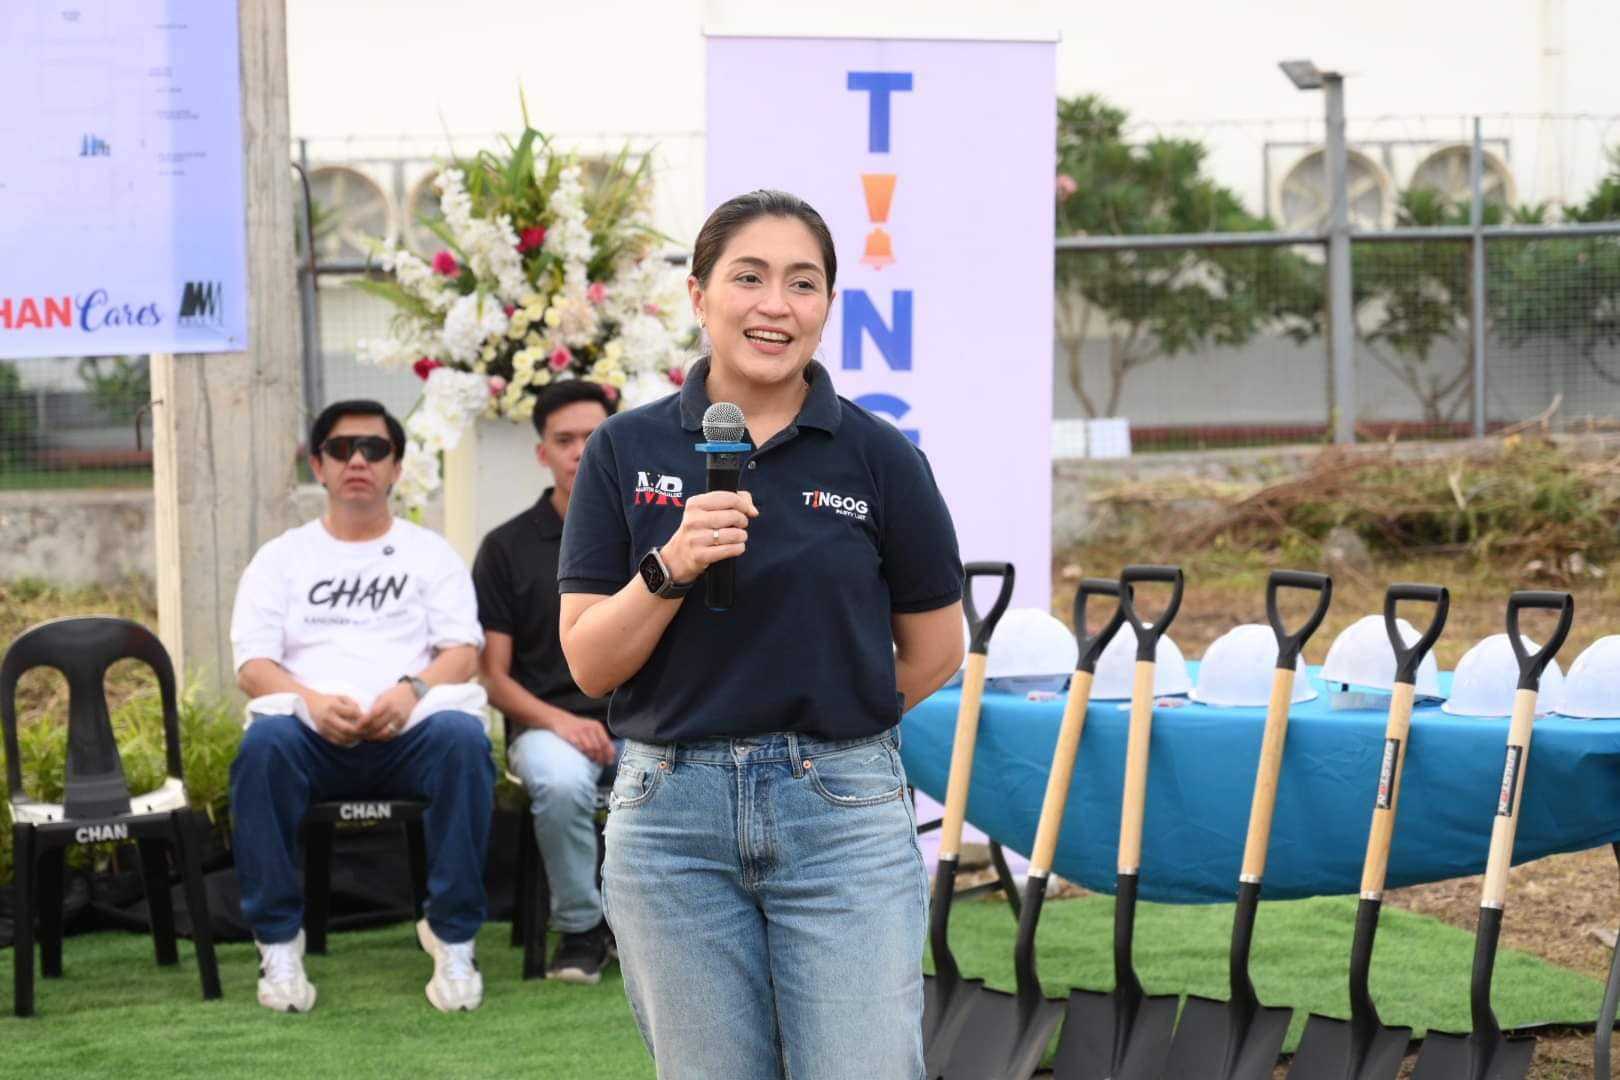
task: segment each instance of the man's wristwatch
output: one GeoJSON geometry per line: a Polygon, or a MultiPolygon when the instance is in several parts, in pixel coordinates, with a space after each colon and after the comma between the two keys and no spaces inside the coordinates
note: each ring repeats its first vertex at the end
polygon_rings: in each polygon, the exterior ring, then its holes
{"type": "Polygon", "coordinates": [[[638,566],[638,572],[650,592],[659,598],[675,598],[683,596],[692,588],[696,581],[677,584],[662,558],[658,547],[654,547],[643,557],[638,566]]]}
{"type": "Polygon", "coordinates": [[[403,675],[397,681],[401,683],[409,683],[418,701],[422,700],[429,691],[429,686],[424,680],[417,676],[409,675],[403,675]]]}

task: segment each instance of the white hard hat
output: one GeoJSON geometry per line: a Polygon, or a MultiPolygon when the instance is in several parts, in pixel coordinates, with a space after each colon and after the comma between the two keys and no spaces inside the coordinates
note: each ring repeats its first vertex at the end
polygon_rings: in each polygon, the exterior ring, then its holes
{"type": "Polygon", "coordinates": [[[987,658],[987,677],[991,685],[998,690],[1017,692],[1032,690],[1060,690],[1075,668],[1078,660],[1078,649],[1075,637],[1062,622],[1047,612],[1036,608],[1015,608],[1007,611],[997,625],[987,658]]]}
{"type": "MultiPolygon", "coordinates": [[[[1369,615],[1360,619],[1338,635],[1330,647],[1319,676],[1323,681],[1386,691],[1393,689],[1396,666],[1395,654],[1387,633],[1383,615],[1369,615]]],[[[1425,655],[1419,666],[1416,679],[1416,696],[1438,698],[1443,696],[1439,687],[1437,663],[1432,652],[1425,655]]],[[[1416,644],[1421,635],[1406,619],[1396,619],[1396,625],[1406,645],[1416,644]]]]}
{"type": "MultiPolygon", "coordinates": [[[[1520,672],[1519,665],[1506,632],[1484,638],[1465,653],[1455,669],[1449,698],[1442,706],[1443,711],[1455,715],[1491,717],[1511,715],[1520,672]]],[[[1537,708],[1540,713],[1561,711],[1566,678],[1554,660],[1548,666],[1541,677],[1537,708]]],[[[1521,634],[1521,642],[1528,653],[1534,654],[1540,646],[1521,634]]]]}
{"type": "Polygon", "coordinates": [[[1576,658],[1564,682],[1562,700],[1554,711],[1566,716],[1585,718],[1620,718],[1620,635],[1610,635],[1598,639],[1576,658]]]}
{"type": "MultiPolygon", "coordinates": [[[[1199,667],[1197,683],[1189,695],[1193,700],[1213,706],[1236,707],[1269,705],[1273,674],[1277,664],[1278,652],[1275,631],[1267,624],[1244,624],[1231,629],[1209,646],[1199,667]]],[[[1291,702],[1298,703],[1314,699],[1318,695],[1304,674],[1301,662],[1297,657],[1291,702]]]]}
{"type": "MultiPolygon", "coordinates": [[[[1100,700],[1122,700],[1131,698],[1137,650],[1137,638],[1133,627],[1127,621],[1104,650],[1097,663],[1091,697],[1100,700]]],[[[1193,685],[1182,652],[1168,635],[1162,635],[1157,643],[1154,696],[1187,694],[1193,685]]]]}

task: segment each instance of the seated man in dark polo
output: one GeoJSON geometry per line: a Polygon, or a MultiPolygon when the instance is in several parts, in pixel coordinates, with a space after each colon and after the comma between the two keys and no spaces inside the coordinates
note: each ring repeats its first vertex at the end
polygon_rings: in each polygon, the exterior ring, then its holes
{"type": "Polygon", "coordinates": [[[401,424],[375,401],[347,401],[329,406],[314,422],[310,437],[311,469],[328,494],[323,516],[267,542],[253,558],[239,583],[231,627],[238,685],[249,695],[252,718],[232,766],[230,787],[236,868],[244,913],[262,958],[257,999],[273,1011],[305,1012],[317,998],[304,972],[299,827],[312,802],[335,799],[421,798],[430,802],[424,821],[428,862],[428,900],[417,938],[435,962],[426,997],[440,1011],[472,1010],[482,1002],[482,981],[474,960],[474,938],[485,917],[484,869],[495,773],[481,712],[485,694],[471,681],[482,641],[471,580],[463,562],[440,535],[390,514],[388,500],[406,444],[401,424]]]}
{"type": "Polygon", "coordinates": [[[574,684],[559,642],[557,567],[563,524],[580,458],[589,436],[614,409],[601,385],[575,380],[548,386],[538,398],[532,420],[539,436],[537,459],[553,474],[554,486],[545,490],[535,505],[489,533],[480,548],[473,569],[480,619],[487,640],[480,668],[492,702],[507,717],[513,736],[507,763],[527,789],[549,886],[552,922],[563,936],[548,973],[564,981],[595,985],[610,957],[612,944],[604,919],[596,874],[595,802],[598,785],[615,763],[617,748],[606,728],[607,699],[590,699],[574,684]]]}

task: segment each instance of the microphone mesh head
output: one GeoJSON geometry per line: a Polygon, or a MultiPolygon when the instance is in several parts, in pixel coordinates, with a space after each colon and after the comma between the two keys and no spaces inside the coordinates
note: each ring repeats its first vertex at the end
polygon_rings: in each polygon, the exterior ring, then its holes
{"type": "Polygon", "coordinates": [[[742,440],[746,432],[746,427],[743,412],[736,404],[729,402],[714,402],[706,409],[702,422],[702,428],[706,441],[715,443],[726,442],[734,443],[742,440]]]}

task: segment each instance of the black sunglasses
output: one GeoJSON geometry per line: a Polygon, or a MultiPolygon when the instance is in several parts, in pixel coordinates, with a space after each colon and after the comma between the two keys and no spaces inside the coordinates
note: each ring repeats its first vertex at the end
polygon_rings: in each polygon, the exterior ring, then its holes
{"type": "Polygon", "coordinates": [[[328,457],[336,461],[348,462],[351,458],[357,449],[366,461],[372,463],[380,462],[393,455],[394,447],[390,439],[373,435],[360,436],[333,436],[326,439],[321,445],[322,452],[328,457]]]}

